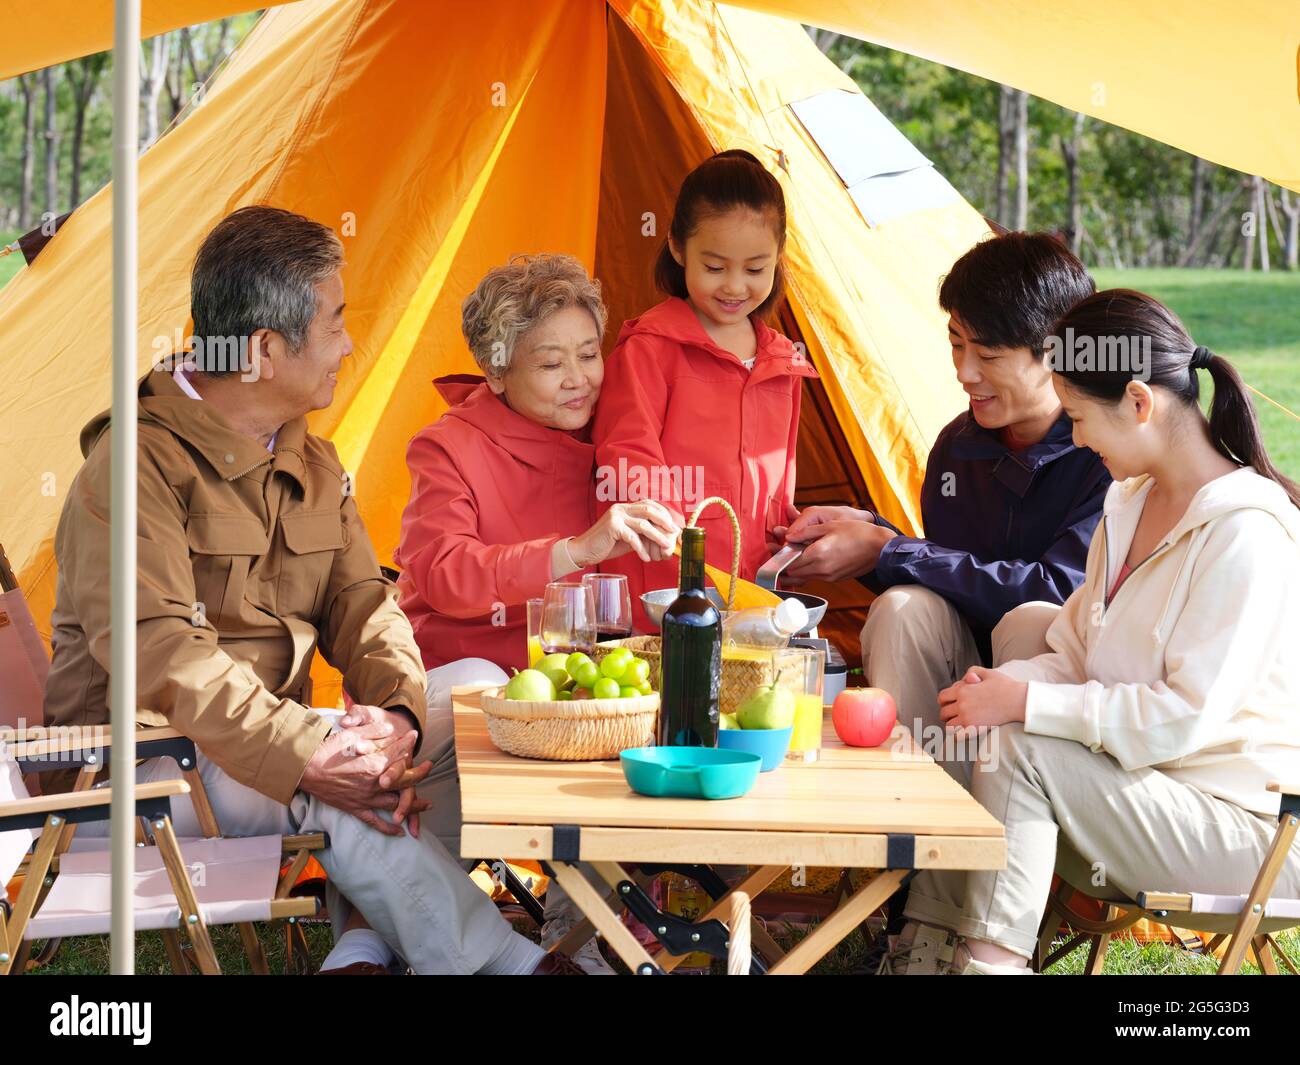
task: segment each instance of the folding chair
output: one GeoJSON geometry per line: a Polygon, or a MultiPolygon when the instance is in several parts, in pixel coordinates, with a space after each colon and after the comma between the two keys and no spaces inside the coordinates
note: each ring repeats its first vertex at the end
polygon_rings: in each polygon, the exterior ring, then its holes
{"type": "MultiPolygon", "coordinates": [[[[186,934],[202,974],[221,972],[208,931],[214,925],[311,916],[318,912],[318,899],[286,897],[294,877],[280,874],[281,836],[187,841],[183,852],[171,824],[171,797],[191,793],[187,781],[174,780],[139,784],[136,789],[136,814],[148,822],[156,846],[136,848],[134,894],[136,929],[186,934]]],[[[68,835],[80,823],[109,819],[112,788],[29,797],[17,759],[7,750],[0,752],[0,886],[22,875],[12,906],[0,902],[0,975],[24,971],[28,946],[33,940],[108,933],[111,920],[110,852],[105,846],[68,851],[68,835]]],[[[173,965],[181,961],[175,939],[164,939],[173,965]]]]}
{"type": "Polygon", "coordinates": [[[1272,891],[1295,840],[1300,819],[1300,782],[1269,782],[1267,789],[1281,794],[1278,828],[1248,895],[1225,896],[1183,891],[1147,890],[1136,892],[1136,899],[1092,887],[1085,862],[1067,846],[1058,848],[1057,871],[1063,887],[1049,898],[1035,960],[1041,972],[1087,941],[1090,952],[1085,974],[1100,974],[1111,936],[1144,918],[1177,929],[1203,931],[1212,934],[1204,949],[1211,956],[1226,940],[1226,949],[1217,971],[1219,975],[1238,974],[1249,950],[1264,974],[1277,974],[1279,962],[1297,976],[1300,972],[1278,943],[1275,933],[1300,926],[1300,899],[1272,898],[1272,891]],[[1082,918],[1065,905],[1075,889],[1106,903],[1106,917],[1098,922],[1082,918]],[[1076,934],[1055,951],[1050,947],[1063,920],[1076,934]]]}
{"type": "MultiPolygon", "coordinates": [[[[0,674],[6,679],[0,686],[0,739],[19,743],[23,755],[17,760],[33,791],[43,772],[74,768],[78,771],[73,794],[89,789],[106,764],[111,741],[108,729],[44,731],[42,702],[50,663],[24,597],[3,550],[0,545],[0,674]]],[[[172,757],[181,771],[204,840],[223,838],[199,772],[193,741],[172,728],[144,728],[135,732],[138,758],[172,757]]],[[[323,833],[284,837],[280,846],[288,860],[286,897],[313,852],[329,845],[323,833]]],[[[286,923],[286,966],[305,974],[311,971],[310,953],[303,930],[294,917],[286,923]]],[[[246,956],[254,973],[269,973],[262,946],[251,921],[239,921],[238,927],[246,956]]],[[[188,972],[191,965],[203,970],[192,950],[184,951],[174,930],[162,930],[168,956],[177,972],[188,972]]],[[[55,848],[55,865],[73,843],[72,824],[65,821],[61,839],[55,848]]],[[[59,948],[59,936],[42,937],[47,940],[35,964],[48,964],[59,948]]],[[[108,844],[102,840],[79,840],[75,850],[105,849],[108,844]]],[[[154,862],[160,855],[136,853],[141,862],[154,862]]],[[[147,843],[148,832],[137,833],[139,843],[147,843]]],[[[29,946],[23,945],[24,961],[29,946]]]]}

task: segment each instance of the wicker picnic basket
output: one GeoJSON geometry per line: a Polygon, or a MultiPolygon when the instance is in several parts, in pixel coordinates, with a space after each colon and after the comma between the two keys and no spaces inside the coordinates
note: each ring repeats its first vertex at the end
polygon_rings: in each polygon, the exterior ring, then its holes
{"type": "Polygon", "coordinates": [[[484,690],[481,699],[481,709],[485,715],[491,740],[501,751],[523,757],[547,760],[593,761],[615,759],[626,748],[650,745],[655,742],[659,703],[658,692],[634,698],[543,701],[509,700],[501,697],[502,688],[484,690]]]}
{"type": "MultiPolygon", "coordinates": [[[[772,684],[777,672],[771,653],[754,658],[728,658],[724,649],[720,693],[720,713],[734,713],[756,686],[772,684]]],[[[696,507],[688,522],[688,526],[694,526],[703,510],[712,503],[721,506],[728,515],[732,529],[733,546],[729,588],[724,595],[728,613],[734,606],[741,549],[741,534],[738,521],[730,504],[720,497],[707,497],[696,507]]],[[[626,639],[602,643],[602,647],[626,646],[650,665],[652,678],[657,679],[656,688],[661,690],[662,640],[656,636],[636,636],[626,639]]],[[[793,670],[781,675],[780,686],[797,693],[803,692],[803,678],[793,670]]]]}

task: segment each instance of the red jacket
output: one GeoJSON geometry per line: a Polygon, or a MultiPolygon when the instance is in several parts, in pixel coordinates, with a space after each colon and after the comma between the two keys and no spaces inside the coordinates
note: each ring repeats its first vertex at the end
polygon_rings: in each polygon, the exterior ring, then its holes
{"type": "MultiPolygon", "coordinates": [[[[400,542],[394,559],[402,571],[399,581],[400,606],[410,618],[426,670],[465,657],[482,657],[506,668],[527,666],[526,599],[542,596],[550,577],[551,548],[558,539],[586,531],[596,519],[592,494],[593,446],[563,431],[543,427],[514,412],[475,375],[455,375],[434,381],[440,392],[453,406],[440,419],[417,434],[406,451],[413,489],[402,519],[400,542]]],[[[582,571],[565,579],[580,580],[582,571]]]]}
{"type": "MultiPolygon", "coordinates": [[[[717,495],[732,503],[743,534],[740,575],[750,580],[767,557],[768,530],[787,523],[787,509],[794,497],[796,452],[802,379],[817,376],[806,357],[800,357],[789,339],[754,319],[757,347],[753,369],[712,341],[685,299],[671,298],[624,324],[607,364],[594,424],[597,505],[602,511],[612,503],[647,496],[658,499],[687,518],[700,498],[717,495]]],[[[601,565],[603,571],[627,573],[640,628],[647,627],[637,600],[642,591],[677,585],[677,561],[647,564],[630,555],[601,565]]],[[[732,537],[728,519],[719,507],[708,507],[698,524],[706,530],[706,561],[726,571],[731,569],[732,537]]]]}

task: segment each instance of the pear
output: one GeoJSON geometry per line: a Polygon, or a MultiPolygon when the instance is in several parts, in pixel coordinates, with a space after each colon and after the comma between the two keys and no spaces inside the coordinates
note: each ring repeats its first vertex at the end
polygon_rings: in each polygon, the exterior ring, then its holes
{"type": "Polygon", "coordinates": [[[736,714],[730,714],[724,713],[720,715],[720,729],[729,730],[739,730],[741,726],[738,723],[736,714]]]}
{"type": "Polygon", "coordinates": [[[557,693],[554,683],[547,675],[533,668],[517,672],[509,681],[504,690],[504,698],[510,700],[537,701],[555,701],[557,693]]]}
{"type": "Polygon", "coordinates": [[[783,729],[793,725],[795,711],[795,698],[792,692],[774,684],[757,686],[736,711],[736,717],[742,729],[783,729]]]}

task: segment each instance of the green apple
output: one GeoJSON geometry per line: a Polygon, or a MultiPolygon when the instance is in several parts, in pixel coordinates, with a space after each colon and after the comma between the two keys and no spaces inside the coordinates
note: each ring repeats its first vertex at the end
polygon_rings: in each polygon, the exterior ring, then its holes
{"type": "Polygon", "coordinates": [[[741,729],[783,729],[793,725],[795,709],[795,697],[789,690],[770,685],[760,685],[751,693],[736,711],[736,717],[741,729]]]}
{"type": "Polygon", "coordinates": [[[572,680],[567,670],[566,661],[568,656],[562,653],[545,654],[532,668],[545,674],[559,690],[572,680]]]}
{"type": "Polygon", "coordinates": [[[546,674],[535,669],[526,669],[515,674],[506,685],[504,695],[506,699],[525,701],[554,701],[557,694],[555,684],[546,674]]]}

